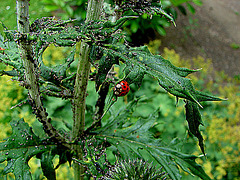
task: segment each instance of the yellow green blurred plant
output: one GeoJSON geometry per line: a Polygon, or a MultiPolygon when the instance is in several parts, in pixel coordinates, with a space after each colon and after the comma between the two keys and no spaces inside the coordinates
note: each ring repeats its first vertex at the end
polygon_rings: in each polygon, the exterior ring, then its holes
{"type": "MultiPolygon", "coordinates": [[[[19,108],[14,106],[24,99],[24,92],[23,94],[24,89],[19,84],[19,83],[11,79],[10,77],[6,76],[1,76],[0,79],[0,105],[1,103],[0,110],[0,128],[5,130],[1,132],[0,137],[1,140],[6,138],[9,134],[11,130],[9,123],[14,117],[20,118],[24,118],[28,123],[31,123],[34,118],[33,114],[32,116],[28,111],[23,111],[19,108]]],[[[8,67],[5,69],[8,70],[8,67]]]]}
{"type": "Polygon", "coordinates": [[[64,63],[64,61],[69,53],[70,52],[70,48],[66,47],[57,47],[52,44],[44,51],[43,56],[43,63],[47,66],[51,66],[49,67],[59,64],[64,63]]]}
{"type": "MultiPolygon", "coordinates": [[[[62,165],[57,169],[56,170],[56,179],[59,180],[68,180],[73,179],[73,168],[71,167],[66,163],[62,165]]],[[[33,174],[35,179],[47,180],[47,179],[43,174],[41,169],[41,165],[40,160],[36,158],[32,158],[29,162],[29,166],[31,167],[31,170],[33,174]]],[[[54,160],[54,167],[56,167],[57,166],[59,162],[59,158],[57,157],[55,157],[54,160]]]]}

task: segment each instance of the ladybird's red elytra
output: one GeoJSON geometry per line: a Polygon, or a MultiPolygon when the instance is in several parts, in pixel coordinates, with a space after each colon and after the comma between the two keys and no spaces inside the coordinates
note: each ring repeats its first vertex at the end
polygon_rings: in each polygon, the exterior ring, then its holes
{"type": "Polygon", "coordinates": [[[129,92],[130,88],[128,82],[124,80],[121,81],[115,85],[115,87],[113,89],[114,95],[119,96],[117,97],[124,96],[129,92]]]}

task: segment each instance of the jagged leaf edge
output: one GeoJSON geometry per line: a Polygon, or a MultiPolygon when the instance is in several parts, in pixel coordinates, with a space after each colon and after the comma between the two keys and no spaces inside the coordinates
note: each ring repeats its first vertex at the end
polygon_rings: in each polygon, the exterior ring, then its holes
{"type": "MultiPolygon", "coordinates": [[[[18,70],[19,73],[23,75],[24,73],[23,68],[23,64],[21,59],[19,50],[17,45],[15,41],[8,39],[5,40],[7,41],[2,41],[4,40],[3,36],[0,35],[0,46],[5,49],[4,52],[5,53],[0,53],[0,62],[11,66],[15,69],[18,70]]],[[[6,71],[6,75],[8,75],[8,71],[7,73],[6,71]]],[[[9,72],[10,74],[11,72],[11,71],[9,72]]],[[[14,69],[13,71],[15,71],[14,69]]]]}
{"type": "MultiPolygon", "coordinates": [[[[168,92],[178,97],[180,97],[185,98],[197,103],[198,105],[202,107],[193,95],[192,96],[193,91],[188,90],[187,92],[186,87],[182,87],[179,83],[174,81],[174,80],[163,73],[157,71],[149,68],[149,67],[146,66],[148,65],[142,64],[133,57],[138,55],[137,54],[133,52],[129,51],[131,50],[129,49],[126,50],[127,47],[125,45],[125,47],[110,45],[105,45],[110,47],[107,49],[109,52],[114,54],[120,58],[124,61],[129,62],[126,64],[135,65],[139,67],[140,74],[145,73],[143,74],[148,74],[158,80],[160,85],[161,86],[168,92]],[[173,86],[171,83],[171,86],[166,86],[162,81],[162,79],[167,80],[174,84],[173,86]],[[177,86],[180,89],[176,89],[177,86]],[[162,77],[161,78],[161,79],[158,78],[162,77]]],[[[189,79],[185,78],[183,79],[183,77],[179,76],[182,80],[187,81],[188,81],[188,83],[191,87],[193,90],[193,86],[191,83],[189,79]]],[[[176,73],[173,74],[177,75],[176,73]]]]}
{"type": "Polygon", "coordinates": [[[47,140],[40,140],[40,138],[34,134],[31,128],[27,123],[26,124],[22,118],[18,121],[14,120],[10,123],[13,130],[11,131],[13,132],[11,136],[6,139],[5,141],[0,143],[0,163],[7,161],[8,163],[4,169],[4,173],[8,173],[13,172],[16,178],[17,179],[21,179],[23,180],[28,179],[32,179],[32,176],[30,172],[30,167],[28,166],[28,162],[33,156],[38,155],[47,151],[49,151],[49,149],[53,147],[57,148],[57,146],[47,140]],[[20,138],[20,140],[25,138],[27,139],[26,144],[22,144],[22,142],[18,142],[17,144],[11,144],[11,142],[15,142],[16,138],[20,138]],[[25,146],[21,148],[17,146],[25,146]]]}
{"type": "Polygon", "coordinates": [[[190,133],[194,135],[194,136],[198,138],[200,148],[203,154],[205,155],[204,145],[203,140],[203,138],[199,129],[200,124],[201,125],[204,125],[202,121],[201,115],[198,107],[195,103],[187,100],[185,106],[186,116],[186,120],[187,120],[190,133]]]}
{"type": "MultiPolygon", "coordinates": [[[[122,154],[126,155],[126,149],[124,149],[128,146],[137,156],[142,158],[142,154],[137,151],[140,149],[144,149],[146,151],[153,157],[153,159],[157,160],[160,165],[164,167],[164,169],[168,172],[170,177],[174,179],[180,179],[180,175],[172,170],[173,166],[169,167],[169,165],[165,158],[163,156],[169,157],[174,159],[175,163],[181,167],[184,171],[188,172],[190,171],[187,171],[186,167],[190,169],[191,173],[200,177],[203,179],[210,179],[209,177],[204,171],[200,165],[195,162],[196,156],[189,155],[183,154],[179,152],[172,149],[155,146],[150,146],[146,144],[141,144],[137,141],[135,142],[132,140],[128,140],[125,138],[117,137],[116,135],[111,137],[110,136],[100,135],[96,135],[97,138],[103,139],[108,142],[112,145],[116,147],[118,151],[122,151],[122,154]],[[139,149],[132,149],[134,144],[139,145],[139,149]],[[121,139],[124,145],[120,147],[121,141],[120,141],[121,139]],[[159,157],[159,154],[163,154],[161,155],[159,157]],[[125,142],[130,141],[127,143],[125,142]]],[[[131,158],[130,156],[127,157],[131,158]]]]}
{"type": "MultiPolygon", "coordinates": [[[[161,161],[159,160],[160,156],[157,155],[161,154],[167,157],[176,158],[175,163],[179,165],[184,171],[189,172],[186,167],[190,169],[191,173],[200,177],[204,179],[210,179],[204,171],[200,165],[195,162],[196,156],[184,154],[172,149],[164,147],[161,147],[151,144],[154,143],[156,144],[160,142],[156,140],[157,141],[148,140],[149,144],[142,144],[140,137],[134,139],[138,140],[140,141],[135,141],[132,139],[127,139],[126,136],[128,131],[125,126],[120,134],[117,129],[113,130],[114,123],[122,124],[121,119],[124,119],[124,114],[127,114],[126,109],[128,110],[137,105],[137,100],[130,102],[130,107],[126,106],[126,108],[122,109],[123,113],[118,112],[118,118],[114,117],[109,119],[110,123],[105,124],[106,127],[102,127],[94,132],[98,134],[96,137],[103,139],[107,141],[114,146],[120,151],[122,151],[122,154],[128,154],[124,147],[128,147],[135,152],[138,157],[142,157],[139,151],[140,148],[134,150],[133,145],[134,143],[138,145],[143,149],[146,148],[145,150],[154,157],[154,159],[158,160],[159,164],[163,166],[168,172],[172,178],[176,179],[180,179],[180,175],[172,170],[174,166],[169,167],[167,160],[162,157],[161,161]],[[107,134],[107,130],[112,129],[114,133],[111,135],[107,134]],[[119,140],[122,140],[123,146],[120,146],[119,140]],[[155,156],[150,152],[154,152],[158,151],[155,156]]],[[[143,127],[149,129],[154,122],[146,119],[142,123],[142,125],[137,127],[143,127]]],[[[130,130],[133,132],[137,132],[135,125],[130,126],[130,130]]],[[[146,132],[141,133],[137,133],[144,136],[146,132]]],[[[135,123],[137,123],[141,120],[139,120],[135,123]]]]}
{"type": "MultiPolygon", "coordinates": [[[[130,68],[138,70],[138,74],[143,78],[145,73],[157,79],[161,87],[162,87],[168,92],[176,96],[182,98],[187,99],[196,103],[201,107],[202,107],[199,101],[216,101],[223,100],[207,94],[196,90],[193,85],[190,79],[184,78],[189,74],[199,70],[191,70],[186,68],[182,68],[172,65],[170,61],[166,60],[159,55],[152,55],[148,49],[147,46],[137,47],[132,48],[125,45],[117,45],[105,44],[103,48],[109,53],[114,55],[120,58],[120,60],[124,61],[127,67],[127,73],[130,74],[132,72],[128,73],[130,68]],[[148,59],[153,59],[150,61],[144,60],[144,56],[150,57],[148,59]],[[168,69],[168,71],[165,70],[168,69]]],[[[135,74],[134,77],[138,77],[135,74]]],[[[132,80],[127,77],[130,81],[132,80]]]]}

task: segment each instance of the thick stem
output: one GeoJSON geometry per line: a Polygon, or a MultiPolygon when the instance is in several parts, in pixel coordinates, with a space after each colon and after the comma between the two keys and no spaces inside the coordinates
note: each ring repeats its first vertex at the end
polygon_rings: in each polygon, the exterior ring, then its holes
{"type": "Polygon", "coordinates": [[[41,97],[39,89],[38,80],[38,68],[36,61],[34,60],[32,47],[30,43],[25,36],[26,33],[29,33],[29,1],[31,0],[18,0],[16,1],[17,5],[17,21],[18,31],[22,34],[20,39],[18,43],[20,48],[21,56],[25,70],[25,82],[26,86],[28,89],[29,97],[29,101],[39,121],[43,124],[43,128],[46,133],[53,139],[59,143],[61,143],[65,142],[64,138],[60,137],[60,136],[50,122],[50,118],[47,117],[47,113],[45,108],[43,106],[42,102],[40,98],[41,97]]]}
{"type": "Polygon", "coordinates": [[[85,122],[85,107],[86,93],[89,75],[90,67],[90,63],[88,60],[89,47],[86,43],[82,42],[80,48],[80,59],[78,64],[76,78],[74,92],[73,109],[74,107],[74,122],[72,135],[74,140],[75,139],[81,136],[84,130],[85,122]]]}
{"type": "MultiPolygon", "coordinates": [[[[85,108],[86,110],[85,103],[87,90],[87,86],[89,77],[90,67],[90,63],[88,58],[89,56],[89,47],[86,43],[82,42],[80,48],[80,57],[77,69],[77,73],[75,83],[74,93],[73,106],[74,117],[72,136],[73,140],[77,139],[83,135],[85,124],[85,108]]],[[[86,22],[93,20],[95,20],[100,19],[101,11],[102,13],[103,0],[89,0],[88,4],[86,22]]],[[[84,177],[84,168],[76,163],[75,165],[74,163],[74,171],[75,180],[83,179],[84,177]]],[[[77,158],[79,159],[83,159],[83,157],[82,148],[78,146],[73,146],[73,150],[77,153],[77,158]]]]}

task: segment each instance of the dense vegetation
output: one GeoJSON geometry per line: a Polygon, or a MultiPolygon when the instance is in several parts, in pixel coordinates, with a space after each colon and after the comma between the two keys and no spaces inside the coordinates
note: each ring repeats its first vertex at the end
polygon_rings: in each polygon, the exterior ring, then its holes
{"type": "MultiPolygon", "coordinates": [[[[239,160],[234,157],[239,155],[238,123],[239,111],[239,94],[234,93],[239,91],[239,80],[229,78],[223,73],[216,73],[212,72],[209,61],[205,62],[200,56],[194,60],[193,68],[203,68],[200,72],[189,75],[197,89],[205,91],[211,90],[223,97],[229,97],[229,101],[214,104],[206,102],[200,103],[203,107],[204,122],[206,129],[203,136],[205,141],[208,160],[202,157],[196,160],[203,165],[208,176],[204,172],[201,167],[195,163],[195,159],[204,152],[202,143],[201,134],[187,133],[193,129],[184,120],[184,101],[179,100],[177,107],[175,99],[173,95],[178,96],[177,92],[168,89],[164,86],[166,82],[157,75],[149,72],[154,69],[161,72],[160,68],[150,65],[159,61],[169,64],[169,61],[176,66],[191,68],[189,60],[183,60],[173,51],[166,49],[162,55],[168,62],[158,56],[154,56],[144,47],[131,49],[120,44],[116,46],[111,45],[112,38],[103,43],[94,39],[86,32],[80,37],[84,40],[95,40],[94,47],[103,47],[108,55],[97,57],[93,53],[91,72],[87,90],[86,105],[85,128],[86,136],[79,141],[69,141],[68,144],[77,144],[83,146],[84,158],[80,158],[66,147],[56,143],[53,137],[49,138],[44,131],[40,122],[36,121],[26,100],[28,93],[24,88],[19,86],[17,82],[6,76],[1,76],[1,101],[3,105],[0,113],[1,125],[6,131],[0,135],[2,140],[11,137],[1,145],[3,152],[1,161],[8,160],[8,165],[3,169],[4,174],[12,172],[16,175],[22,174],[28,177],[32,176],[24,171],[28,171],[29,167],[23,166],[20,173],[17,165],[24,165],[18,159],[14,157],[17,152],[20,158],[28,158],[23,161],[30,163],[33,178],[43,178],[42,169],[45,176],[50,179],[55,178],[54,168],[59,166],[57,173],[57,179],[65,178],[72,179],[73,172],[66,163],[73,160],[87,167],[87,176],[115,177],[109,170],[113,167],[117,168],[128,167],[120,159],[124,159],[126,164],[137,163],[142,164],[136,159],[149,160],[143,167],[151,169],[149,163],[162,167],[163,171],[158,172],[159,178],[164,178],[169,176],[173,179],[179,179],[180,175],[176,164],[180,165],[183,169],[205,179],[209,177],[217,179],[239,177],[239,160]],[[109,112],[101,119],[97,110],[96,102],[99,98],[99,93],[96,89],[104,87],[106,82],[110,82],[110,88],[121,79],[127,80],[131,85],[131,90],[128,96],[117,98],[117,102],[112,99],[112,89],[109,90],[106,108],[110,107],[109,112]],[[106,78],[106,74],[101,68],[101,63],[109,68],[114,66],[113,76],[106,78]],[[92,126],[93,121],[101,120],[101,126],[92,126]],[[107,56],[120,58],[109,63],[107,56]],[[23,132],[28,133],[32,138],[26,140],[23,132]],[[30,154],[25,157],[24,152],[27,147],[30,154]],[[164,89],[160,87],[159,82],[162,87],[174,95],[166,94],[164,89]],[[142,55],[151,62],[142,61],[142,55]],[[137,59],[125,52],[131,52],[137,59]],[[32,126],[33,130],[20,118],[32,126]],[[4,149],[5,145],[10,146],[8,150],[4,149]],[[195,145],[199,140],[200,148],[195,145]],[[216,82],[210,80],[213,75],[216,82]],[[158,80],[153,80],[150,76],[154,76],[158,80]],[[20,102],[21,107],[14,106],[20,102]],[[149,69],[144,69],[141,63],[149,69]],[[13,147],[23,147],[18,150],[13,147]],[[13,134],[9,125],[10,120],[13,134]],[[16,160],[13,164],[11,159],[16,160]],[[203,79],[210,79],[204,82],[203,79]],[[198,140],[194,139],[193,134],[198,140]],[[186,154],[195,154],[196,156],[186,154]]],[[[64,137],[69,138],[72,127],[72,117],[75,113],[71,111],[73,105],[66,95],[60,93],[63,86],[71,90],[72,74],[76,71],[79,58],[79,52],[75,53],[75,49],[79,49],[80,45],[76,43],[76,38],[65,42],[65,27],[60,30],[60,35],[56,36],[56,40],[48,38],[48,34],[54,31],[50,25],[44,29],[47,35],[42,37],[31,37],[32,41],[39,40],[47,44],[47,48],[41,51],[42,55],[38,57],[42,62],[40,71],[44,81],[39,81],[40,89],[43,103],[54,127],[64,137]],[[58,76],[62,69],[66,74],[68,84],[58,84],[55,79],[48,78],[49,69],[58,76]],[[67,45],[72,47],[58,47],[67,45]]],[[[15,65],[13,70],[17,70],[19,74],[15,74],[9,66],[1,65],[2,75],[13,75],[13,79],[23,82],[21,69],[15,68],[20,59],[16,45],[8,35],[13,36],[8,30],[4,40],[1,36],[2,58],[6,55],[14,57],[15,65]],[[7,40],[11,49],[5,48],[7,40]]],[[[190,102],[197,103],[196,99],[191,97],[184,88],[183,95],[190,102]]],[[[157,53],[155,49],[159,41],[150,42],[149,48],[153,53],[157,53]]],[[[51,21],[53,26],[61,22],[56,22],[52,19],[46,19],[42,23],[51,21]]],[[[200,91],[191,90],[198,100],[200,91]]],[[[167,72],[174,72],[176,67],[171,65],[167,72]]],[[[120,24],[112,24],[113,30],[118,29],[120,24]]],[[[190,73],[191,70],[185,68],[180,70],[190,73]]],[[[173,77],[169,74],[170,82],[174,84],[173,77]]],[[[107,33],[113,35],[111,30],[107,29],[107,33]]],[[[205,96],[214,99],[214,97],[203,94],[205,96]]],[[[74,30],[70,34],[74,36],[74,30]]],[[[5,60],[5,64],[11,65],[5,60]]],[[[38,45],[34,44],[36,50],[38,45]]],[[[105,38],[109,38],[108,34],[105,38]]],[[[129,169],[129,173],[133,172],[129,169]]]]}

